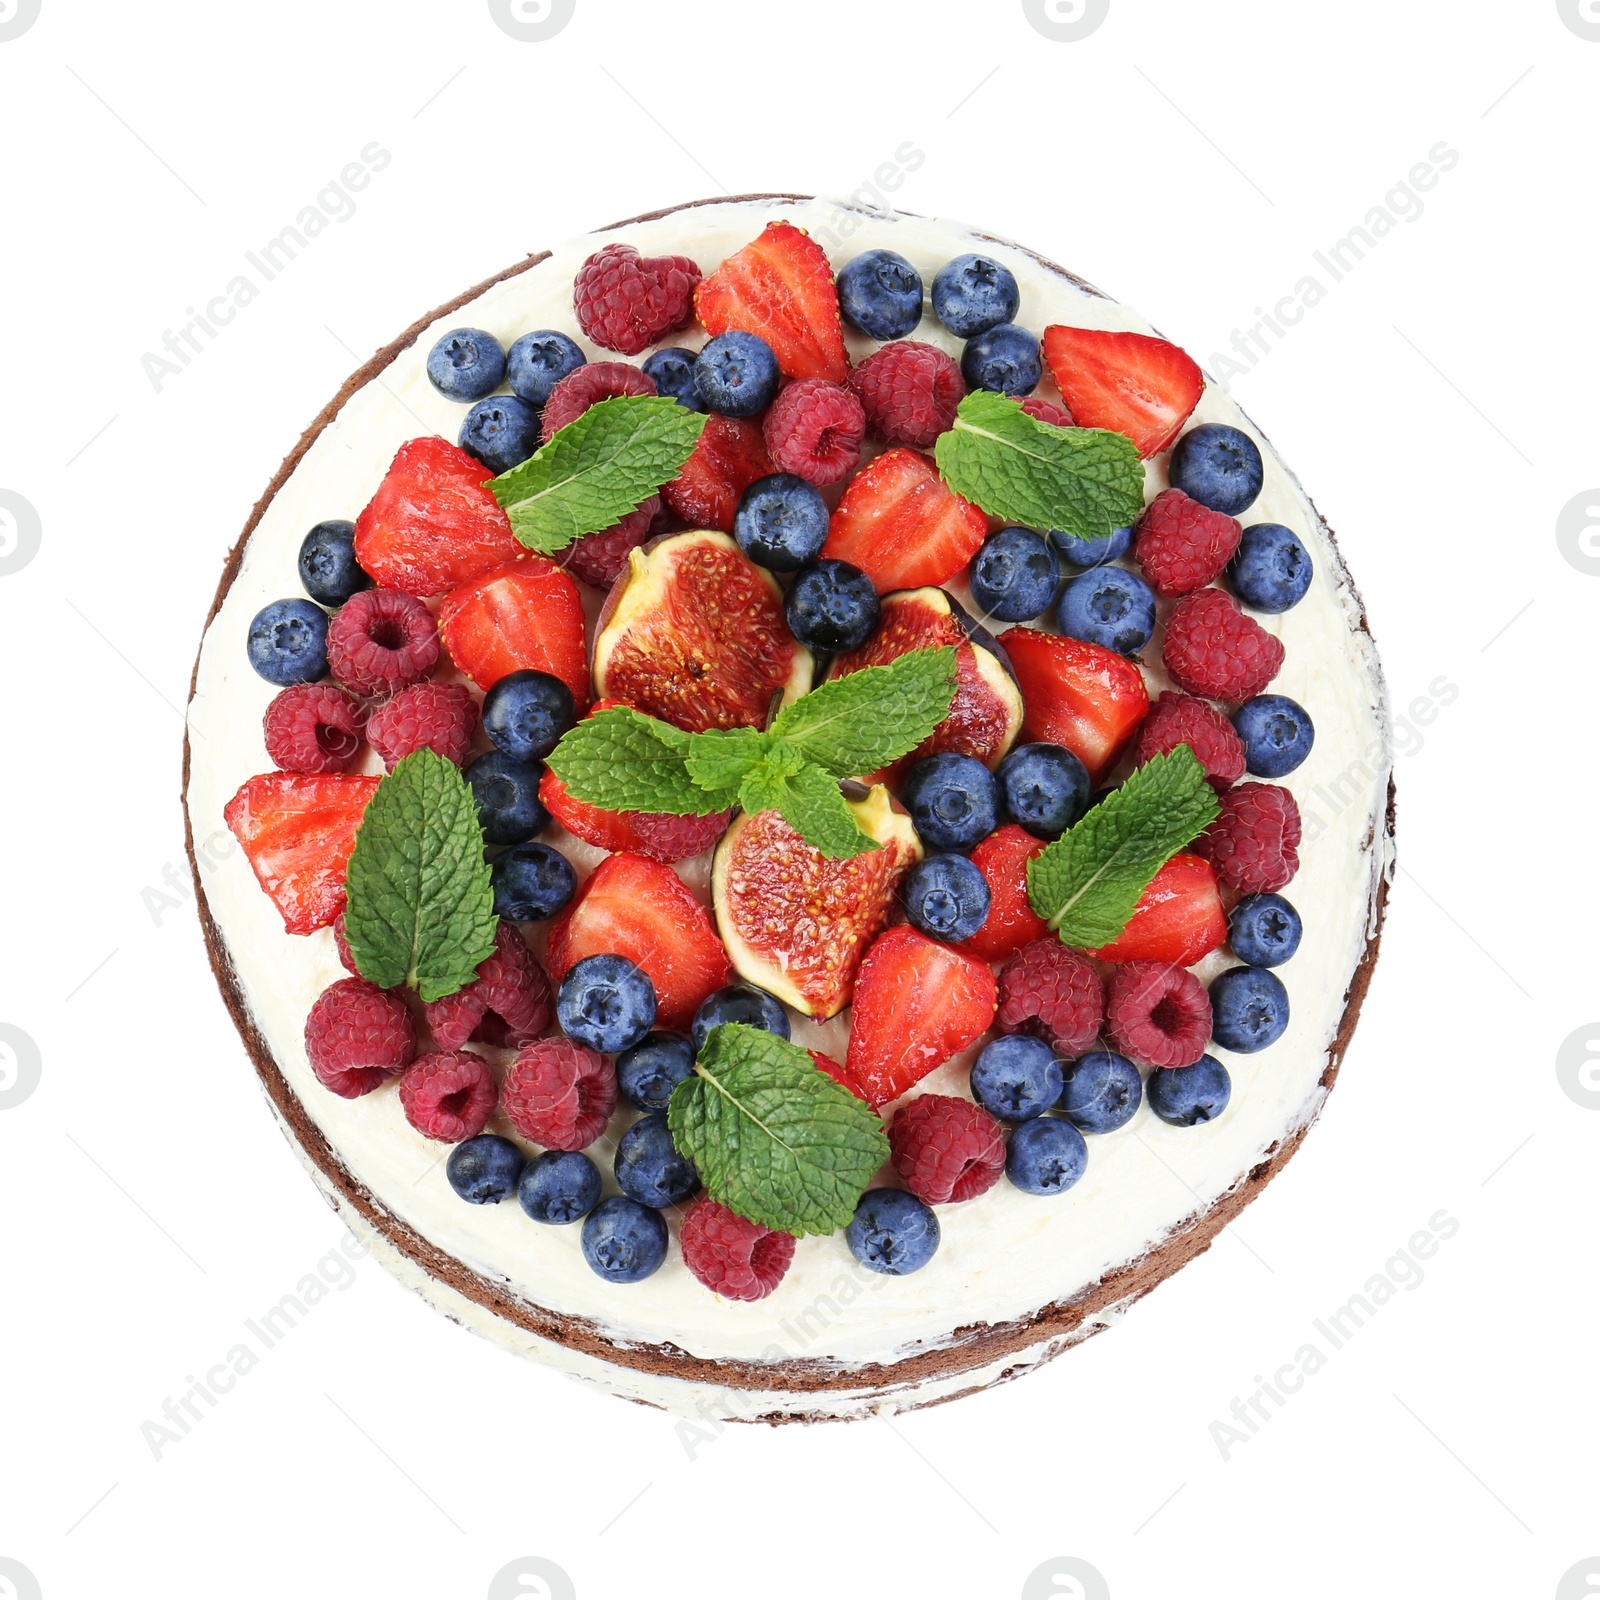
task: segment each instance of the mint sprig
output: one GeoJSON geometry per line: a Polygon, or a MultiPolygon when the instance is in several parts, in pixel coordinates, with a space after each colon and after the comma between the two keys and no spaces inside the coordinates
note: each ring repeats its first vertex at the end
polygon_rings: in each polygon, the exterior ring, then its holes
{"type": "Polygon", "coordinates": [[[1084,539],[1103,537],[1137,521],[1143,510],[1144,468],[1132,440],[1122,434],[1101,429],[1057,427],[1030,417],[1015,399],[978,389],[960,401],[953,427],[938,437],[933,453],[942,476],[952,489],[997,519],[1084,539]]]}
{"type": "Polygon", "coordinates": [[[348,868],[345,931],[354,963],[362,976],[383,989],[408,983],[428,1003],[455,992],[474,979],[477,966],[493,953],[497,922],[476,802],[458,767],[425,747],[402,759],[378,786],[360,824],[348,868]]]}
{"type": "Polygon", "coordinates": [[[1066,944],[1091,950],[1111,943],[1123,932],[1146,888],[1167,861],[1208,827],[1218,814],[1218,804],[1202,765],[1185,744],[1144,764],[1062,836],[1030,861],[1026,872],[1029,904],[1066,944]]]}
{"type": "Polygon", "coordinates": [[[668,1125],[675,1147],[694,1164],[710,1197],[761,1226],[796,1235],[832,1233],[848,1225],[866,1185],[890,1155],[881,1121],[868,1105],[816,1067],[804,1049],[765,1031],[741,1023],[713,1027],[700,1051],[693,1076],[676,1086],[668,1106],[668,1125]]]}
{"type": "Polygon", "coordinates": [[[584,535],[611,527],[677,475],[695,447],[708,418],[661,396],[618,396],[598,402],[551,437],[533,456],[488,483],[488,488],[507,513],[514,534],[523,545],[545,555],[556,553],[584,535]]]}

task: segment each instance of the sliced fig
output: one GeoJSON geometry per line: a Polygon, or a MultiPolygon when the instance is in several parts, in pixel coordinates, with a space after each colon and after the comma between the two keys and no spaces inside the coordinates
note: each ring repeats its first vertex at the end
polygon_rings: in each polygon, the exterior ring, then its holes
{"type": "Polygon", "coordinates": [[[830,859],[813,849],[774,811],[738,815],[716,849],[713,866],[714,911],[721,938],[739,974],[805,1014],[825,1021],[849,1004],[861,958],[887,923],[903,875],[924,852],[909,818],[894,809],[887,789],[880,785],[851,806],[859,826],[883,847],[848,860],[830,859]]]}
{"type": "Polygon", "coordinates": [[[729,535],[711,530],[694,530],[668,536],[632,552],[601,613],[594,649],[593,674],[597,696],[620,701],[690,732],[765,725],[774,694],[781,691],[785,704],[810,690],[813,672],[812,655],[791,636],[785,621],[782,591],[773,576],[748,559],[729,535]]]}
{"type": "Polygon", "coordinates": [[[869,781],[895,781],[916,762],[932,754],[950,752],[969,755],[994,769],[1015,742],[1023,719],[1023,701],[1002,647],[942,588],[927,587],[894,592],[882,597],[879,627],[861,648],[835,658],[829,672],[830,678],[889,662],[911,650],[955,644],[958,648],[957,691],[949,714],[921,746],[869,781]]]}

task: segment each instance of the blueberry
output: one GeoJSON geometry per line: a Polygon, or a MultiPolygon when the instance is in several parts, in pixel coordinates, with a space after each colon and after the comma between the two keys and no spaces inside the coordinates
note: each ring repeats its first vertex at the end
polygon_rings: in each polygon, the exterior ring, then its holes
{"type": "Polygon", "coordinates": [[[933,938],[953,942],[965,940],[978,931],[988,916],[991,896],[986,879],[972,861],[963,855],[943,853],[931,855],[914,865],[903,880],[900,892],[909,921],[920,931],[933,938]]]}
{"type": "Polygon", "coordinates": [[[655,1023],[658,1002],[651,978],[633,962],[616,954],[598,954],[583,958],[570,968],[557,993],[556,1016],[561,1030],[570,1040],[604,1053],[618,1053],[640,1042],[655,1023]]]}
{"type": "Polygon", "coordinates": [[[582,1247],[585,1260],[598,1275],[612,1283],[633,1283],[648,1277],[661,1266],[667,1253],[668,1229],[660,1213],[620,1194],[601,1201],[583,1222],[582,1247]]]}
{"type": "Polygon", "coordinates": [[[456,1195],[472,1204],[497,1204],[516,1192],[526,1159],[522,1150],[513,1142],[497,1135],[483,1134],[457,1144],[451,1151],[446,1164],[446,1176],[456,1195]]]}
{"type": "Polygon", "coordinates": [[[845,1241],[856,1261],[867,1269],[884,1275],[903,1276],[919,1270],[932,1258],[940,1243],[940,1227],[936,1214],[923,1201],[903,1190],[891,1188],[868,1189],[858,1202],[854,1216],[845,1231],[845,1241]]]}
{"type": "Polygon", "coordinates": [[[776,395],[781,376],[777,360],[770,345],[761,337],[737,329],[715,336],[701,350],[695,368],[697,393],[704,409],[735,417],[749,417],[765,409],[776,395]]]}
{"type": "Polygon", "coordinates": [[[693,1074],[694,1051],[689,1041],[676,1034],[653,1031],[639,1043],[620,1055],[616,1064],[619,1090],[629,1103],[644,1112],[664,1110],[676,1086],[693,1074]]]}
{"type": "Polygon", "coordinates": [[[946,752],[923,759],[912,768],[902,787],[901,799],[924,845],[938,851],[967,852],[997,827],[999,803],[995,776],[973,757],[946,752]]]}
{"type": "Polygon", "coordinates": [[[561,679],[537,670],[517,670],[497,680],[486,694],[482,709],[483,730],[496,749],[520,761],[537,761],[548,755],[561,737],[574,726],[576,717],[573,693],[561,679]]]}
{"type": "Polygon", "coordinates": [[[309,531],[301,545],[298,560],[299,577],[308,595],[321,605],[335,607],[341,605],[355,593],[372,586],[373,579],[359,566],[354,553],[354,522],[336,519],[320,522],[309,531]]]}
{"type": "Polygon", "coordinates": [[[1254,1053],[1269,1047],[1281,1037],[1289,1022],[1289,999],[1282,981],[1269,969],[1253,966],[1241,966],[1224,971],[1208,985],[1213,1014],[1212,1036],[1216,1043],[1235,1053],[1254,1053]]]}
{"type": "Polygon", "coordinates": [[[818,488],[795,475],[779,472],[758,479],[744,492],[734,518],[733,536],[746,555],[758,565],[780,572],[794,572],[819,554],[829,531],[829,510],[818,488]]]}
{"type": "Polygon", "coordinates": [[[1057,1108],[1082,1132],[1107,1133],[1123,1126],[1136,1114],[1142,1099],[1142,1084],[1137,1068],[1125,1057],[1112,1051],[1099,1050],[1088,1053],[1063,1069],[1064,1086],[1057,1108]]]}
{"type": "Polygon", "coordinates": [[[1263,484],[1263,464],[1259,449],[1245,432],[1224,424],[1201,424],[1182,436],[1174,448],[1169,467],[1169,483],[1212,510],[1237,517],[1257,499],[1263,484]]]}
{"type": "Polygon", "coordinates": [[[824,558],[806,566],[797,574],[788,591],[785,607],[787,625],[796,640],[811,650],[826,653],[850,651],[864,643],[878,625],[880,605],[876,589],[866,574],[848,562],[824,558]]]}
{"type": "Polygon", "coordinates": [[[1003,322],[985,330],[966,343],[961,360],[961,372],[969,388],[987,390],[1014,397],[1026,396],[1036,387],[1042,374],[1040,343],[1036,336],[1012,322],[1003,322]]]}
{"type": "Polygon", "coordinates": [[[1086,571],[1069,580],[1063,589],[1057,611],[1057,624],[1062,633],[1132,657],[1147,644],[1156,626],[1155,597],[1149,585],[1138,575],[1122,567],[1106,566],[1086,571]]]}
{"type": "Polygon", "coordinates": [[[974,601],[987,617],[1007,622],[1029,621],[1047,610],[1054,600],[1060,581],[1059,561],[1049,541],[1037,533],[1022,527],[1004,527],[987,539],[972,562],[969,584],[974,601]]]}
{"type": "Polygon", "coordinates": [[[1240,960],[1254,967],[1269,968],[1284,964],[1297,952],[1302,935],[1302,921],[1294,906],[1280,895],[1273,893],[1255,893],[1239,901],[1228,919],[1230,947],[1240,960]]]}
{"type": "Polygon", "coordinates": [[[1145,1091],[1152,1112],[1161,1120],[1175,1126],[1190,1126],[1215,1120],[1226,1109],[1231,1091],[1231,1082],[1226,1068],[1211,1055],[1203,1055],[1195,1064],[1173,1069],[1159,1069],[1151,1073],[1145,1091]]]}
{"type": "Polygon", "coordinates": [[[1083,761],[1062,745],[1042,742],[1015,747],[1000,764],[996,776],[1000,800],[1008,817],[1039,838],[1056,839],[1082,817],[1089,806],[1091,783],[1083,761]]]}
{"type": "Polygon", "coordinates": [[[643,371],[655,384],[658,395],[672,398],[681,406],[693,411],[702,409],[696,381],[697,352],[682,347],[668,347],[655,352],[643,362],[643,371]]]}
{"type": "Polygon", "coordinates": [[[1065,1119],[1041,1116],[1022,1123],[1012,1131],[1007,1142],[1006,1173],[1012,1184],[1027,1193],[1040,1196],[1057,1195],[1069,1189],[1083,1176],[1087,1163],[1087,1145],[1080,1131],[1065,1119]]]}
{"type": "Polygon", "coordinates": [[[1310,753],[1314,740],[1314,728],[1310,716],[1299,703],[1284,695],[1262,694],[1242,704],[1232,715],[1232,723],[1244,745],[1247,771],[1256,777],[1279,778],[1297,769],[1310,753]]]}
{"type": "Polygon", "coordinates": [[[559,381],[586,363],[583,351],[569,336],[555,330],[541,330],[522,335],[509,347],[506,363],[506,380],[513,393],[531,406],[542,408],[559,381]]]}
{"type": "Polygon", "coordinates": [[[699,1175],[693,1164],[678,1152],[670,1136],[665,1111],[656,1111],[642,1117],[624,1132],[618,1143],[614,1163],[615,1180],[626,1195],[644,1205],[660,1208],[679,1204],[688,1199],[700,1186],[699,1175]]]}
{"type": "Polygon", "coordinates": [[[1125,555],[1133,544],[1134,530],[1131,526],[1118,529],[1102,537],[1086,539],[1075,538],[1058,531],[1052,531],[1051,538],[1066,563],[1074,568],[1085,569],[1107,565],[1125,555]]]}
{"type": "Polygon", "coordinates": [[[539,797],[539,786],[545,770],[543,762],[523,762],[494,749],[470,762],[463,775],[472,790],[486,845],[521,845],[533,839],[549,825],[550,815],[539,797]]]}
{"type": "Polygon", "coordinates": [[[1299,537],[1280,523],[1258,523],[1244,528],[1238,547],[1227,571],[1238,596],[1259,611],[1275,614],[1289,610],[1303,598],[1314,574],[1311,559],[1299,537]]]}
{"type": "Polygon", "coordinates": [[[1015,276],[997,261],[977,254],[962,254],[942,267],[932,282],[931,297],[934,313],[942,325],[958,338],[969,339],[988,329],[1012,321],[1020,305],[1020,291],[1015,276]]]}
{"type": "Polygon", "coordinates": [[[994,1039],[981,1050],[970,1071],[970,1086],[974,1099],[993,1115],[1007,1121],[1022,1122],[1041,1116],[1055,1105],[1062,1093],[1063,1071],[1048,1043],[1026,1034],[1010,1034],[994,1039]]]}
{"type": "Polygon", "coordinates": [[[602,1187],[601,1175],[594,1162],[582,1152],[546,1150],[526,1165],[517,1189],[519,1203],[530,1218],[540,1223],[562,1225],[576,1222],[590,1213],[599,1201],[602,1187]]]}
{"type": "Polygon", "coordinates": [[[250,664],[259,675],[275,685],[286,686],[318,680],[327,674],[326,638],[328,615],[310,600],[296,598],[273,601],[256,613],[248,630],[247,651],[250,664]]]}
{"type": "Polygon", "coordinates": [[[429,352],[426,364],[427,375],[437,391],[449,399],[468,402],[480,400],[498,388],[506,372],[506,355],[498,340],[491,334],[481,329],[467,327],[453,330],[441,336],[429,352]]]}
{"type": "Polygon", "coordinates": [[[530,404],[514,395],[502,396],[497,395],[474,404],[464,418],[458,441],[463,449],[497,474],[506,472],[528,458],[538,449],[540,440],[540,415],[530,404]]]}
{"type": "Polygon", "coordinates": [[[698,1008],[691,1024],[691,1041],[697,1055],[712,1027],[728,1023],[741,1023],[770,1032],[786,1040],[790,1037],[790,1023],[782,1004],[767,991],[749,983],[736,983],[713,992],[698,1008]]]}
{"type": "Polygon", "coordinates": [[[838,274],[837,287],[843,321],[874,340],[891,341],[911,333],[921,321],[924,287],[920,274],[905,257],[886,249],[874,249],[852,258],[838,274]]]}
{"type": "Polygon", "coordinates": [[[498,855],[490,865],[495,915],[516,922],[539,921],[556,915],[569,903],[576,888],[576,873],[564,855],[547,845],[536,843],[518,843],[498,855]]]}

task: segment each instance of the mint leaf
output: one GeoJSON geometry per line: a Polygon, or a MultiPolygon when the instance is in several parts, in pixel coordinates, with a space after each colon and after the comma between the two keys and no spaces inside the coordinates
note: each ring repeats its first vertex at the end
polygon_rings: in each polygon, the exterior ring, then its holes
{"type": "Polygon", "coordinates": [[[586,534],[611,527],[677,475],[694,449],[708,418],[661,396],[621,396],[600,401],[555,434],[531,458],[489,482],[487,486],[508,515],[514,535],[528,548],[549,555],[586,534]]]}
{"type": "Polygon", "coordinates": [[[1137,768],[1124,783],[1027,865],[1029,906],[1069,945],[1091,949],[1111,943],[1122,933],[1145,889],[1166,861],[1208,827],[1218,813],[1218,804],[1203,767],[1186,744],[1137,768]]]}
{"type": "Polygon", "coordinates": [[[386,989],[405,983],[415,988],[424,1002],[434,1001],[473,982],[477,966],[493,952],[497,925],[481,827],[473,795],[456,765],[425,747],[402,759],[378,786],[359,826],[347,873],[346,938],[360,975],[386,989]]]}
{"type": "Polygon", "coordinates": [[[880,843],[861,829],[849,804],[841,793],[836,778],[818,767],[809,764],[802,767],[787,783],[775,806],[787,823],[799,833],[807,844],[828,858],[847,859],[881,848],[880,843]]]}
{"type": "Polygon", "coordinates": [[[743,1023],[712,1028],[700,1052],[694,1075],[677,1086],[668,1105],[668,1125],[674,1144],[696,1167],[710,1196],[758,1225],[793,1234],[828,1234],[847,1226],[866,1185],[890,1155],[881,1122],[869,1107],[815,1066],[803,1048],[743,1023]]]}
{"type": "Polygon", "coordinates": [[[969,393],[959,404],[954,426],[939,437],[933,451],[941,474],[952,489],[998,519],[1080,538],[1099,538],[1136,522],[1143,511],[1144,467],[1130,438],[1108,430],[1055,427],[1028,416],[1017,401],[980,389],[969,393]]]}
{"type": "Polygon", "coordinates": [[[725,797],[722,806],[734,804],[748,775],[763,761],[774,743],[769,736],[755,729],[740,728],[729,730],[710,730],[693,735],[687,762],[689,775],[702,789],[725,797]]]}
{"type": "Polygon", "coordinates": [[[950,646],[909,651],[886,665],[869,667],[827,682],[787,706],[775,720],[771,731],[804,753],[805,757],[839,778],[873,773],[919,746],[948,714],[956,689],[957,649],[950,646]]]}
{"type": "Polygon", "coordinates": [[[697,737],[630,708],[612,706],[577,723],[560,740],[547,763],[575,799],[610,810],[660,812],[682,815],[705,815],[725,808],[732,799],[711,794],[694,781],[687,762],[697,737]]]}

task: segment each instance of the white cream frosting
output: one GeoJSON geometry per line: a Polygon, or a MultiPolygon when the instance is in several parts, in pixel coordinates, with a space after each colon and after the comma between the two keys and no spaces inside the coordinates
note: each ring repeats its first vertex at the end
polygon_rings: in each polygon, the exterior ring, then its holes
{"type": "MultiPolygon", "coordinates": [[[[317,1085],[302,1047],[303,1020],[320,991],[342,975],[329,931],[291,938],[239,850],[200,849],[201,881],[256,1026],[314,1121],[355,1176],[396,1216],[474,1271],[547,1310],[591,1319],[619,1344],[669,1343],[698,1357],[766,1361],[821,1357],[846,1366],[895,1360],[948,1341],[955,1327],[1010,1322],[1075,1294],[1148,1251],[1184,1221],[1232,1189],[1273,1146],[1317,1114],[1328,1053],[1371,928],[1376,883],[1389,864],[1383,821],[1390,756],[1383,686],[1372,643],[1358,627],[1360,608],[1320,520],[1291,474],[1222,388],[1209,384],[1193,420],[1232,423],[1262,445],[1266,486],[1244,520],[1284,522],[1302,537],[1317,569],[1306,599],[1284,615],[1259,619],[1286,644],[1286,663],[1272,687],[1307,707],[1318,732],[1310,759],[1287,779],[1308,824],[1299,873],[1287,892],[1305,917],[1303,947],[1279,973],[1291,995],[1291,1025],[1273,1048],[1250,1056],[1215,1050],[1232,1074],[1232,1103],[1219,1121],[1192,1129],[1169,1128],[1144,1108],[1125,1129],[1090,1139],[1087,1174],[1063,1197],[1032,1198],[1003,1181],[977,1201],[939,1208],[943,1244],[926,1269],[900,1280],[860,1270],[839,1236],[803,1239],[781,1287],[753,1306],[724,1302],[692,1279],[673,1245],[663,1268],[640,1285],[607,1285],[582,1260],[578,1229],[535,1225],[514,1202],[478,1207],[459,1201],[444,1178],[444,1149],[409,1128],[392,1087],[349,1102],[317,1085]]],[[[584,340],[571,313],[571,280],[585,256],[610,239],[695,258],[706,272],[780,216],[830,240],[840,212],[819,202],[719,202],[578,239],[446,316],[343,405],[269,504],[201,650],[190,718],[193,763],[186,798],[197,842],[217,836],[225,803],[249,776],[268,770],[260,719],[274,691],[247,665],[247,622],[269,600],[301,593],[295,562],[303,535],[319,519],[356,516],[405,439],[433,431],[454,440],[464,409],[434,392],[423,366],[429,346],[445,329],[471,323],[509,342],[534,328],[563,329],[595,359],[619,359],[584,340]]],[[[926,1402],[1054,1353],[1051,1340],[1024,1355],[892,1393],[747,1394],[627,1370],[547,1344],[428,1277],[394,1251],[378,1253],[445,1311],[505,1344],[631,1396],[702,1414],[746,1416],[779,1410],[825,1415],[926,1402]]],[[[1136,312],[1076,287],[1022,250],[941,220],[867,214],[835,256],[835,266],[864,248],[889,247],[909,258],[927,281],[952,255],[978,248],[1011,266],[1022,288],[1019,322],[1038,331],[1051,322],[1150,333],[1136,312]]],[[[844,1059],[848,1014],[821,1028],[796,1018],[794,1038],[844,1059]]],[[[970,1052],[926,1079],[921,1089],[965,1094],[970,1052]]],[[[959,354],[960,346],[928,314],[914,336],[959,354]]],[[[582,874],[600,853],[562,838],[582,874]]],[[[682,876],[703,895],[707,862],[685,863],[682,876]]],[[[1222,951],[1196,969],[1204,981],[1233,962],[1222,951]]],[[[1168,685],[1150,650],[1145,671],[1153,694],[1168,685]]],[[[1163,467],[1151,464],[1147,495],[1165,486],[1163,467]]],[[[853,359],[873,346],[848,333],[853,359]]],[[[632,1115],[622,1110],[610,1131],[614,1139],[632,1115]]]]}

